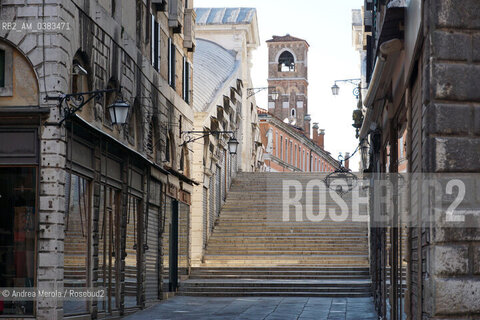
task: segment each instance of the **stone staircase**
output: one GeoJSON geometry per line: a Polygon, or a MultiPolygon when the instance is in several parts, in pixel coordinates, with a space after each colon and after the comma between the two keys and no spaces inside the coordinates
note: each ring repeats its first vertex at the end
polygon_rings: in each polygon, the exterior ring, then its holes
{"type": "MultiPolygon", "coordinates": [[[[188,280],[181,282],[179,294],[188,295],[217,296],[322,296],[338,297],[370,295],[370,286],[368,262],[367,222],[354,222],[350,216],[345,221],[336,221],[327,215],[322,221],[316,222],[310,221],[305,214],[297,221],[292,207],[289,221],[285,221],[283,214],[284,191],[289,189],[284,185],[284,180],[295,180],[302,185],[302,198],[298,201],[306,208],[305,192],[307,183],[313,179],[323,180],[327,174],[307,173],[241,173],[234,181],[207,245],[202,266],[192,269],[188,280]]],[[[338,206],[325,187],[313,189],[313,213],[325,212],[338,206]],[[318,208],[319,197],[324,197],[321,202],[325,207],[318,208]]],[[[349,194],[342,197],[349,203],[349,194]]]]}

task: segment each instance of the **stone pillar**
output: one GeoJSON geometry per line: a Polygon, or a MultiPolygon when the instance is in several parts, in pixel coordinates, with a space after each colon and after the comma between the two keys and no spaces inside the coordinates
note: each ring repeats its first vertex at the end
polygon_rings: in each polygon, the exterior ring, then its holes
{"type": "MultiPolygon", "coordinates": [[[[480,126],[480,96],[478,88],[480,81],[480,21],[478,17],[480,13],[480,2],[476,0],[430,0],[424,2],[425,18],[424,24],[425,44],[422,61],[423,65],[422,100],[424,115],[423,123],[428,124],[423,132],[423,172],[444,173],[453,173],[460,178],[462,172],[480,172],[478,153],[480,146],[479,130],[480,126]]],[[[425,273],[429,276],[424,279],[424,294],[423,309],[424,319],[439,318],[471,319],[480,313],[480,230],[466,223],[461,227],[453,227],[444,223],[430,226],[426,231],[424,248],[427,261],[425,273]]],[[[466,185],[467,195],[479,195],[478,184],[466,185]]],[[[477,196],[475,203],[479,204],[477,196]]]]}

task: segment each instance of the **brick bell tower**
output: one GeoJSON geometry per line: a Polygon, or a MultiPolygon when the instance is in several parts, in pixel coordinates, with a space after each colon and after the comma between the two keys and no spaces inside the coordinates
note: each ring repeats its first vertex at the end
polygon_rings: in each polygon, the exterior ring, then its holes
{"type": "Polygon", "coordinates": [[[269,89],[268,107],[268,111],[272,114],[283,120],[288,119],[289,123],[304,130],[306,135],[310,138],[310,116],[308,113],[308,77],[307,60],[309,44],[305,40],[297,38],[288,34],[284,36],[275,36],[267,42],[269,53],[269,63],[268,86],[276,89],[269,89]],[[274,91],[278,93],[277,101],[273,99],[272,94],[274,91]]]}

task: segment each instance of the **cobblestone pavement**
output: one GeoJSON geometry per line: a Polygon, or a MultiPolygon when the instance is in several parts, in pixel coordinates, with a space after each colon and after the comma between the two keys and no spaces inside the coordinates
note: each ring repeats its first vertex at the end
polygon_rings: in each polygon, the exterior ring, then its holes
{"type": "Polygon", "coordinates": [[[237,297],[227,298],[195,297],[177,296],[156,305],[148,309],[140,311],[123,319],[132,320],[144,319],[161,320],[173,319],[178,320],[295,320],[325,320],[329,319],[356,320],[372,320],[377,319],[373,303],[371,298],[313,298],[291,297],[237,297]]]}

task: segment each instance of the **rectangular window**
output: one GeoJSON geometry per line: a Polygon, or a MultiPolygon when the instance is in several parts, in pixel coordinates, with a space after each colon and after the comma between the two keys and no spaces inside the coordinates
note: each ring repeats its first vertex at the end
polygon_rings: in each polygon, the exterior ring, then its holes
{"type": "Polygon", "coordinates": [[[0,87],[4,87],[5,85],[5,52],[4,50],[0,50],[0,87]]]}
{"type": "Polygon", "coordinates": [[[176,49],[174,44],[171,38],[169,38],[168,47],[168,82],[170,86],[174,89],[175,89],[175,80],[176,72],[175,74],[176,56],[176,49]]]}
{"type": "Polygon", "coordinates": [[[188,105],[190,102],[190,65],[187,61],[186,57],[183,57],[183,83],[182,92],[183,98],[188,105]]]}
{"type": "Polygon", "coordinates": [[[161,39],[160,32],[161,28],[159,23],[155,20],[155,15],[151,15],[151,37],[150,41],[151,45],[151,62],[153,67],[158,71],[160,70],[160,47],[161,49],[160,40],[161,39]]]}
{"type": "MultiPolygon", "coordinates": [[[[8,288],[15,287],[33,287],[35,282],[35,268],[36,200],[37,188],[36,169],[32,167],[2,167],[0,171],[0,241],[0,287],[8,288]]],[[[33,315],[34,301],[4,301],[0,298],[1,304],[0,315],[8,316],[33,315]]]]}

